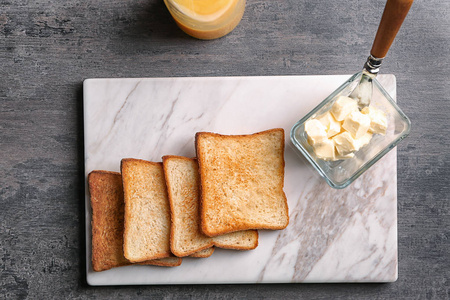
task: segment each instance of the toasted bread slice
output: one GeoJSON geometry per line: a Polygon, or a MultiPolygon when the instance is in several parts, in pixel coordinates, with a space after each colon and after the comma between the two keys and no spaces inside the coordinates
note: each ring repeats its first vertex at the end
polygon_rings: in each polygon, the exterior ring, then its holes
{"type": "Polygon", "coordinates": [[[287,226],[289,221],[287,200],[283,190],[284,184],[284,130],[279,128],[253,134],[229,136],[205,132],[196,133],[196,149],[199,168],[201,187],[201,229],[207,236],[216,236],[231,232],[250,229],[283,229],[287,226]]]}
{"type": "Polygon", "coordinates": [[[122,179],[120,173],[105,171],[92,171],[88,176],[88,181],[91,201],[92,215],[92,265],[94,271],[102,271],[121,266],[129,265],[131,263],[123,256],[123,217],[124,213],[123,196],[122,179]]]}
{"type": "Polygon", "coordinates": [[[240,231],[232,232],[225,234],[213,237],[214,245],[219,248],[227,249],[240,250],[250,250],[255,249],[258,245],[258,230],[244,230],[240,231]]]}
{"type": "Polygon", "coordinates": [[[256,248],[258,244],[258,233],[253,230],[249,231],[235,232],[225,236],[216,238],[212,238],[203,234],[200,229],[199,200],[199,177],[197,160],[179,156],[164,156],[163,159],[164,170],[168,191],[171,213],[171,251],[177,256],[181,257],[195,254],[198,251],[214,246],[231,249],[248,250],[256,248]]]}
{"type": "Polygon", "coordinates": [[[183,157],[167,156],[163,157],[164,172],[167,185],[171,214],[171,252],[180,257],[190,255],[194,253],[213,246],[213,242],[211,238],[203,234],[199,229],[198,192],[198,171],[196,162],[191,159],[183,157]]]}
{"type": "Polygon", "coordinates": [[[209,257],[213,254],[215,249],[214,247],[209,247],[211,248],[204,249],[194,253],[190,255],[189,256],[189,257],[200,258],[205,258],[209,257]]]}
{"type": "Polygon", "coordinates": [[[152,265],[168,267],[175,267],[181,265],[182,261],[182,258],[181,258],[173,256],[171,257],[169,257],[151,260],[139,263],[137,264],[144,265],[152,265]]]}
{"type": "Polygon", "coordinates": [[[124,254],[127,259],[132,262],[139,262],[171,256],[169,240],[170,238],[170,210],[162,164],[136,159],[123,159],[121,163],[121,168],[124,192],[125,211],[124,212],[124,254]]]}
{"type": "MultiPolygon", "coordinates": [[[[124,211],[124,200],[123,193],[122,178],[120,173],[107,171],[95,170],[88,175],[88,181],[91,200],[92,214],[92,265],[94,271],[102,271],[117,267],[131,265],[132,263],[125,258],[123,252],[124,211]]],[[[176,266],[181,265],[181,259],[173,257],[146,261],[141,264],[153,265],[176,266]]]]}

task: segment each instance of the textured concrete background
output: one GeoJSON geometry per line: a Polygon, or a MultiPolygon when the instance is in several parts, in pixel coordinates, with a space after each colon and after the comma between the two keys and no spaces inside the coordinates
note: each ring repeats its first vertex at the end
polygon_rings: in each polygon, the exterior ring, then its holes
{"type": "Polygon", "coordinates": [[[450,122],[450,1],[416,1],[384,63],[382,72],[396,74],[398,86],[398,102],[413,123],[412,134],[398,148],[398,204],[399,280],[391,284],[330,284],[155,286],[90,288],[84,282],[84,198],[82,103],[82,80],[92,77],[158,77],[183,76],[274,75],[352,74],[359,70],[368,54],[384,5],[383,0],[287,1],[248,0],[244,19],[231,35],[212,41],[198,41],[183,34],[175,25],[161,0],[81,0],[67,1],[45,0],[0,0],[0,299],[137,298],[141,297],[175,299],[193,298],[206,299],[238,298],[369,299],[449,299],[450,256],[449,252],[450,122]]]}

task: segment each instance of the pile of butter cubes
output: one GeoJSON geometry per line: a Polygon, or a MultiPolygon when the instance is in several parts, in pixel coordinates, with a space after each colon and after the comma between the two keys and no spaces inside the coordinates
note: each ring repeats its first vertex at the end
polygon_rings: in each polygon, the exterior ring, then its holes
{"type": "Polygon", "coordinates": [[[386,135],[387,121],[386,114],[382,111],[371,106],[364,107],[360,112],[357,101],[349,97],[343,96],[339,96],[329,111],[315,118],[309,119],[305,124],[305,131],[308,137],[308,142],[312,146],[317,157],[324,160],[333,161],[351,158],[363,147],[369,144],[373,134],[386,135]]]}

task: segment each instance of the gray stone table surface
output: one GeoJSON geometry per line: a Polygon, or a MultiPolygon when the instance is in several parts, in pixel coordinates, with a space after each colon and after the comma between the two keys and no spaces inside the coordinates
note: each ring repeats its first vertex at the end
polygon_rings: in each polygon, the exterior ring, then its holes
{"type": "Polygon", "coordinates": [[[0,0],[0,299],[67,299],[76,298],[112,299],[161,298],[170,299],[275,298],[322,299],[450,299],[449,213],[450,191],[450,1],[416,1],[384,63],[382,72],[397,75],[397,101],[413,122],[412,134],[398,147],[398,219],[399,277],[397,282],[389,284],[306,284],[97,287],[88,287],[84,280],[84,183],[82,105],[82,80],[93,77],[138,77],[350,74],[359,70],[368,54],[385,2],[381,0],[344,1],[264,0],[247,0],[246,12],[239,26],[228,36],[214,41],[200,41],[189,37],[178,29],[161,0],[75,0],[71,1],[41,0],[0,0]]]}

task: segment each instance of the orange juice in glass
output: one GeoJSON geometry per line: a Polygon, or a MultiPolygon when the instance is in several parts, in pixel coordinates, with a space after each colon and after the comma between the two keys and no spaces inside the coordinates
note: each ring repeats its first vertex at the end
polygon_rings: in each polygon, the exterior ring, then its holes
{"type": "Polygon", "coordinates": [[[246,0],[164,0],[168,9],[178,26],[186,33],[198,39],[214,39],[222,37],[232,31],[239,23],[244,13],[246,0]]]}

